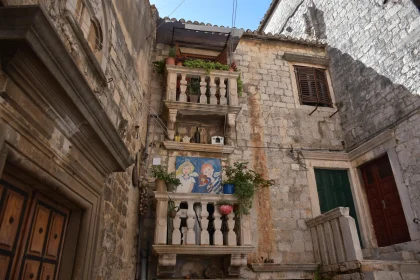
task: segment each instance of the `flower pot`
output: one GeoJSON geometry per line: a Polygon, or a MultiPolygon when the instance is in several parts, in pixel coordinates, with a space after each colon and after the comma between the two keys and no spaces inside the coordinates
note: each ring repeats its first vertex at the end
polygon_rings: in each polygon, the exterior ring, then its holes
{"type": "Polygon", "coordinates": [[[183,66],[183,62],[181,61],[180,61],[175,64],[178,66],[183,66]]]}
{"type": "Polygon", "coordinates": [[[230,67],[229,70],[229,72],[234,72],[234,68],[232,67],[230,67]]]}
{"type": "Polygon", "coordinates": [[[175,65],[175,58],[171,57],[167,57],[169,58],[166,58],[166,64],[169,65],[175,65]]]}
{"type": "Polygon", "coordinates": [[[176,217],[177,211],[173,209],[172,210],[168,210],[168,217],[172,218],[173,219],[176,217]]]}
{"type": "Polygon", "coordinates": [[[160,179],[156,179],[155,182],[155,188],[157,192],[165,192],[166,190],[166,185],[164,180],[160,179]]]}
{"type": "Polygon", "coordinates": [[[226,194],[233,194],[234,192],[234,184],[224,184],[223,187],[223,193],[226,194]]]}
{"type": "Polygon", "coordinates": [[[229,205],[220,205],[219,207],[219,211],[221,215],[226,215],[230,214],[233,210],[233,206],[229,205]]]}
{"type": "Polygon", "coordinates": [[[189,95],[190,101],[190,103],[197,103],[198,101],[198,95],[189,95]]]}
{"type": "Polygon", "coordinates": [[[176,185],[171,183],[168,183],[167,186],[167,191],[170,192],[174,192],[176,189],[176,185]]]}

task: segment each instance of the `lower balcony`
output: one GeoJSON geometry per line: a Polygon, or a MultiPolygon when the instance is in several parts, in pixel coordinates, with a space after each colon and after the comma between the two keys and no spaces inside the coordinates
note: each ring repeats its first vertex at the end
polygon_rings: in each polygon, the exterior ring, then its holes
{"type": "Polygon", "coordinates": [[[220,256],[228,259],[229,264],[227,273],[232,276],[239,275],[240,267],[247,265],[247,255],[255,249],[251,246],[251,233],[249,216],[242,215],[236,217],[234,211],[227,215],[222,216],[216,204],[219,199],[227,200],[234,204],[237,199],[232,195],[217,195],[203,194],[155,192],[155,197],[157,201],[156,216],[156,224],[155,241],[153,247],[154,253],[158,255],[159,260],[158,265],[158,276],[172,276],[177,262],[177,256],[192,255],[197,257],[204,256],[220,256]],[[173,204],[178,210],[174,218],[170,218],[168,214],[168,205],[173,204]]]}

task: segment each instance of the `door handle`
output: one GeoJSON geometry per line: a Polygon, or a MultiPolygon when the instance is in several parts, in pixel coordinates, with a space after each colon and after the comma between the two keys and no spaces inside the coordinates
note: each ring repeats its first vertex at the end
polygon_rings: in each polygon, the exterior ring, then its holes
{"type": "Polygon", "coordinates": [[[382,200],[383,209],[386,209],[386,204],[384,200],[382,200]]]}

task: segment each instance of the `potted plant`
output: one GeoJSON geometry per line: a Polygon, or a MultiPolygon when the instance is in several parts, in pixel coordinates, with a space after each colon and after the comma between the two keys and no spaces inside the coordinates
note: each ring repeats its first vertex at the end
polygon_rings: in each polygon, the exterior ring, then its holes
{"type": "Polygon", "coordinates": [[[198,102],[198,98],[200,94],[200,89],[201,87],[199,78],[191,78],[190,81],[187,86],[189,94],[189,98],[191,103],[196,103],[198,102]]]}
{"type": "Polygon", "coordinates": [[[231,180],[227,180],[223,182],[223,193],[226,194],[234,194],[234,182],[231,181],[231,180]]]}
{"type": "Polygon", "coordinates": [[[175,63],[176,51],[174,47],[171,47],[169,51],[168,57],[166,59],[166,64],[169,65],[175,65],[175,63]]]}
{"type": "Polygon", "coordinates": [[[228,178],[227,183],[234,183],[234,194],[238,200],[238,214],[249,214],[249,211],[252,207],[252,203],[255,192],[260,188],[270,187],[274,185],[274,181],[264,179],[262,175],[254,171],[247,168],[247,162],[237,162],[232,166],[228,166],[224,168],[226,175],[228,178]]]}
{"type": "Polygon", "coordinates": [[[176,178],[176,176],[175,172],[172,172],[168,174],[166,179],[165,180],[167,186],[167,190],[168,192],[172,192],[175,191],[177,186],[181,184],[181,183],[180,179],[176,178]]]}
{"type": "Polygon", "coordinates": [[[226,215],[230,214],[233,210],[233,205],[230,201],[220,199],[222,200],[217,201],[216,205],[218,206],[220,214],[225,215],[226,215]]]}
{"type": "Polygon", "coordinates": [[[176,216],[176,214],[180,209],[180,207],[178,206],[176,207],[173,201],[169,198],[168,207],[168,217],[172,218],[173,220],[176,216]]]}

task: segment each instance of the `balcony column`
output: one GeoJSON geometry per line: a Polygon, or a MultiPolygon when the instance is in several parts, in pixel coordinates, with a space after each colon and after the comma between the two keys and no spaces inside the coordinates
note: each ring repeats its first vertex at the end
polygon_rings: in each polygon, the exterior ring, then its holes
{"type": "MultiPolygon", "coordinates": [[[[181,243],[181,230],[180,232],[181,218],[180,220],[181,211],[178,211],[176,214],[175,218],[173,220],[173,225],[172,240],[172,244],[175,245],[180,245],[181,243]]],[[[175,201],[174,203],[176,208],[179,209],[180,203],[179,201],[175,201]]]]}
{"type": "Polygon", "coordinates": [[[180,89],[179,101],[182,102],[187,102],[187,97],[186,93],[187,87],[187,82],[186,78],[187,78],[186,74],[181,74],[180,89]]]}
{"type": "Polygon", "coordinates": [[[227,215],[227,225],[228,229],[227,244],[229,246],[235,246],[237,245],[237,241],[236,234],[234,231],[235,223],[234,217],[235,219],[235,213],[232,211],[231,213],[227,215]]]}
{"type": "Polygon", "coordinates": [[[194,229],[195,219],[195,213],[193,207],[194,202],[192,201],[188,201],[187,218],[187,222],[186,220],[187,226],[187,231],[185,240],[185,244],[190,245],[195,245],[195,233],[194,229]]]}
{"type": "Polygon", "coordinates": [[[175,72],[169,72],[168,70],[167,79],[166,100],[175,101],[176,101],[176,96],[177,78],[177,73],[175,72]]]}
{"type": "Polygon", "coordinates": [[[199,103],[203,104],[207,104],[207,96],[205,95],[207,90],[207,86],[206,77],[205,75],[201,75],[200,78],[200,90],[201,94],[199,99],[199,103]]]}
{"type": "Polygon", "coordinates": [[[210,75],[210,104],[217,104],[217,98],[216,96],[217,86],[215,82],[215,77],[210,75]]]}
{"type": "Polygon", "coordinates": [[[213,224],[214,222],[214,228],[215,230],[213,240],[214,238],[214,245],[223,245],[223,235],[221,231],[222,222],[221,219],[221,215],[217,206],[215,206],[214,209],[213,217],[214,219],[213,224]]]}
{"type": "Polygon", "coordinates": [[[241,215],[240,220],[241,240],[240,245],[243,246],[248,246],[252,245],[252,243],[250,217],[249,215],[241,215]]]}
{"type": "Polygon", "coordinates": [[[227,140],[227,144],[233,146],[234,146],[233,140],[234,136],[233,134],[236,133],[235,128],[236,119],[236,115],[234,114],[228,114],[227,116],[227,120],[228,128],[226,134],[227,140]]]}
{"type": "Polygon", "coordinates": [[[227,105],[226,90],[226,86],[224,81],[225,79],[221,77],[220,78],[219,86],[220,98],[220,105],[227,105]]]}
{"type": "Polygon", "coordinates": [[[229,105],[234,106],[238,106],[239,103],[238,98],[237,86],[237,82],[236,78],[229,78],[228,83],[229,104],[229,105]]]}
{"type": "Polygon", "coordinates": [[[209,238],[208,227],[209,221],[208,219],[209,213],[207,210],[207,202],[202,202],[201,222],[201,245],[209,245],[210,243],[209,244],[210,239],[209,238]]]}
{"type": "Polygon", "coordinates": [[[161,244],[166,245],[167,243],[167,221],[168,201],[166,200],[159,200],[157,201],[156,210],[156,219],[155,240],[155,244],[161,244]]]}

